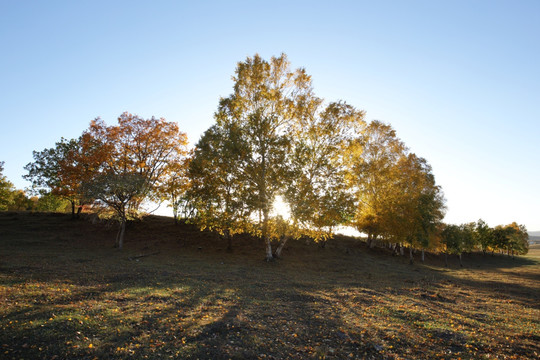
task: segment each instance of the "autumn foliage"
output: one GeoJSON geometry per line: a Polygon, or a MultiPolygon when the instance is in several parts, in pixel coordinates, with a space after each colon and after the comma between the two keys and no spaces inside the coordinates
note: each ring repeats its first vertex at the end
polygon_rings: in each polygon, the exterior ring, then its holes
{"type": "Polygon", "coordinates": [[[172,209],[175,221],[182,217],[204,230],[214,231],[226,240],[230,250],[234,234],[245,233],[264,239],[266,261],[279,257],[288,239],[308,238],[324,247],[343,226],[353,227],[367,237],[367,245],[389,247],[399,254],[407,247],[412,263],[414,250],[439,252],[461,256],[463,252],[481,250],[485,253],[503,250],[513,254],[527,252],[526,229],[516,224],[491,229],[483,222],[460,225],[444,225],[445,199],[427,160],[411,152],[390,125],[376,120],[368,122],[364,111],[342,101],[327,102],[314,94],[311,77],[303,68],[292,69],[286,54],[266,60],[257,55],[238,63],[233,79],[234,85],[230,95],[219,100],[214,123],[204,132],[194,148],[188,153],[186,134],[181,131],[177,123],[155,118],[146,119],[126,112],[119,117],[117,125],[107,125],[101,118],[94,119],[78,139],[62,139],[52,148],[33,153],[35,161],[25,166],[35,194],[60,197],[70,202],[73,216],[86,204],[103,215],[113,216],[120,224],[115,246],[122,248],[126,222],[138,216],[148,202],[167,202],[172,209]],[[273,213],[274,205],[280,197],[289,209],[288,216],[273,213]]]}
{"type": "MultiPolygon", "coordinates": [[[[71,201],[74,214],[75,204],[92,203],[97,210],[109,210],[119,222],[120,226],[116,241],[116,247],[122,248],[126,221],[136,216],[142,204],[149,200],[158,200],[162,198],[162,192],[171,192],[171,185],[167,188],[166,183],[184,168],[178,165],[186,161],[187,151],[187,135],[180,131],[176,123],[154,118],[147,119],[125,112],[118,119],[118,125],[107,126],[100,118],[95,119],[79,138],[67,141],[63,139],[53,148],[34,153],[35,161],[25,166],[29,172],[26,178],[32,181],[33,187],[45,194],[48,190],[52,194],[63,196],[71,201]]],[[[177,184],[180,188],[185,184],[177,184]]]]}

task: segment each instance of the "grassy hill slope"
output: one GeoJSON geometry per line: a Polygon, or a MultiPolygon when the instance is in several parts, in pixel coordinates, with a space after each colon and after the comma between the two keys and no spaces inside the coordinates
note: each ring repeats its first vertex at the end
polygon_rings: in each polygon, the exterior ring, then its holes
{"type": "Polygon", "coordinates": [[[429,255],[425,264],[408,265],[408,259],[390,256],[384,249],[368,250],[362,242],[346,237],[330,241],[325,249],[294,240],[285,248],[283,259],[272,263],[264,263],[264,246],[261,241],[245,236],[235,237],[233,253],[225,251],[226,245],[216,236],[186,225],[174,226],[170,218],[152,217],[128,226],[124,251],[113,249],[115,228],[107,223],[91,224],[88,220],[72,221],[67,215],[0,213],[0,357],[8,359],[123,358],[279,359],[284,358],[386,359],[459,358],[536,358],[540,353],[540,247],[533,248],[526,257],[465,255],[463,270],[454,258],[448,269],[440,257],[429,255]]]}

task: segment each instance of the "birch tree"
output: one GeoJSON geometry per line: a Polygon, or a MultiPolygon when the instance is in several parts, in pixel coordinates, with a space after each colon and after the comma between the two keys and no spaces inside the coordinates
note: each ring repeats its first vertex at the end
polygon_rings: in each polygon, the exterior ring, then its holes
{"type": "Polygon", "coordinates": [[[353,194],[348,189],[346,185],[346,170],[344,162],[344,158],[351,140],[360,133],[364,126],[364,112],[342,102],[332,103],[320,110],[322,101],[314,98],[308,109],[298,123],[299,126],[292,141],[293,150],[290,156],[290,173],[285,197],[291,209],[291,214],[294,223],[301,227],[306,233],[324,245],[333,235],[335,228],[346,223],[351,219],[354,212],[353,194]]]}
{"type": "Polygon", "coordinates": [[[461,236],[459,226],[453,224],[445,225],[441,233],[442,242],[444,246],[445,266],[448,267],[448,255],[455,253],[461,253],[462,249],[461,242],[461,236]]]}
{"type": "Polygon", "coordinates": [[[356,210],[352,225],[359,231],[367,234],[368,247],[373,247],[378,237],[388,235],[389,223],[391,216],[388,210],[391,206],[392,197],[396,195],[395,180],[395,167],[400,158],[405,154],[406,148],[403,142],[396,136],[396,132],[390,125],[377,121],[372,121],[358,138],[351,144],[348,161],[348,173],[349,185],[355,194],[356,210]]]}
{"type": "Polygon", "coordinates": [[[226,239],[228,249],[232,250],[232,238],[234,234],[248,231],[250,210],[246,204],[247,189],[241,172],[235,171],[245,150],[244,144],[240,139],[239,129],[233,124],[225,124],[221,126],[216,124],[206,131],[196,145],[189,164],[188,173],[190,185],[186,193],[186,198],[191,207],[195,210],[194,220],[201,229],[209,229],[218,233],[226,239]]]}
{"type": "Polygon", "coordinates": [[[189,157],[181,157],[171,161],[170,165],[162,177],[163,178],[158,184],[156,192],[159,196],[161,201],[168,201],[168,206],[172,208],[174,223],[178,225],[178,222],[181,210],[184,206],[185,202],[185,194],[190,185],[190,182],[188,177],[189,157]]]}
{"type": "Polygon", "coordinates": [[[488,226],[484,220],[480,219],[476,222],[474,234],[475,238],[475,242],[480,246],[484,255],[485,255],[488,250],[494,246],[495,239],[493,229],[488,226]]]}
{"type": "Polygon", "coordinates": [[[291,131],[295,123],[305,109],[305,105],[312,98],[311,79],[303,69],[291,70],[286,54],[266,61],[257,54],[238,64],[233,80],[235,84],[233,94],[221,99],[216,115],[217,125],[223,127],[234,125],[239,129],[240,141],[246,145],[239,160],[230,171],[237,173],[247,191],[246,202],[254,214],[260,214],[258,230],[266,243],[266,260],[273,260],[272,247],[269,235],[269,217],[273,202],[278,194],[283,191],[287,174],[286,158],[291,146],[291,131]]]}
{"type": "Polygon", "coordinates": [[[386,233],[396,241],[402,241],[409,245],[409,251],[410,263],[413,264],[413,248],[419,248],[424,249],[429,247],[429,242],[438,225],[443,219],[445,210],[444,199],[441,189],[436,183],[431,167],[425,159],[417,157],[414,153],[402,156],[392,168],[390,179],[392,192],[388,195],[391,200],[387,202],[385,212],[387,217],[386,226],[386,233]]]}
{"type": "Polygon", "coordinates": [[[519,225],[515,222],[514,222],[504,227],[508,235],[507,247],[506,249],[509,256],[510,254],[514,258],[515,253],[520,254],[526,254],[528,251],[528,242],[529,236],[526,227],[523,225],[519,225]]]}
{"type": "Polygon", "coordinates": [[[451,224],[445,225],[442,231],[442,241],[445,246],[445,265],[448,266],[448,262],[447,258],[448,254],[453,254],[457,255],[461,267],[463,267],[462,256],[463,252],[472,251],[475,246],[473,234],[475,223],[470,223],[466,224],[457,225],[451,224]]]}

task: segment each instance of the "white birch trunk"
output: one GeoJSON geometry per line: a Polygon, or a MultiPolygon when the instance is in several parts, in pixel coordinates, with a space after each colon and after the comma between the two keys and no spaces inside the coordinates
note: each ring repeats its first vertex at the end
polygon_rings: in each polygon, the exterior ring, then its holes
{"type": "Polygon", "coordinates": [[[125,231],[126,221],[124,220],[122,220],[117,238],[116,246],[120,251],[123,247],[124,237],[125,231]]]}
{"type": "Polygon", "coordinates": [[[273,259],[271,243],[270,239],[267,235],[265,238],[266,248],[266,255],[265,260],[268,261],[272,261],[273,259]]]}
{"type": "Polygon", "coordinates": [[[289,238],[288,236],[285,236],[282,241],[277,248],[275,253],[275,257],[277,258],[281,258],[281,254],[283,249],[289,238]]]}
{"type": "Polygon", "coordinates": [[[371,241],[369,245],[370,250],[371,249],[375,247],[376,241],[376,236],[372,236],[371,241]]]}

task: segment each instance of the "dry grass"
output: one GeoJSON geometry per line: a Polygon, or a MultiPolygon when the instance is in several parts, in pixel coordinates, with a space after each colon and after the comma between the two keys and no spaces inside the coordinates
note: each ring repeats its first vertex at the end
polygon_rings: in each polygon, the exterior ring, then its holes
{"type": "Polygon", "coordinates": [[[216,236],[185,226],[174,226],[168,218],[152,217],[128,227],[125,249],[121,252],[111,248],[116,229],[81,221],[72,221],[65,215],[0,213],[0,358],[12,359],[135,358],[209,358],[213,359],[246,358],[278,359],[285,358],[372,358],[376,359],[461,358],[538,358],[540,351],[540,248],[532,249],[528,256],[513,259],[503,256],[468,255],[464,257],[466,268],[460,269],[456,259],[448,269],[443,267],[444,261],[433,254],[428,256],[426,264],[407,265],[407,259],[389,256],[383,249],[368,251],[362,242],[346,238],[334,240],[325,249],[293,241],[285,250],[283,259],[270,264],[263,261],[263,243],[247,237],[235,238],[235,251],[229,254],[216,236]]]}

